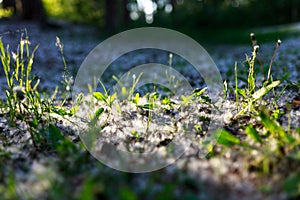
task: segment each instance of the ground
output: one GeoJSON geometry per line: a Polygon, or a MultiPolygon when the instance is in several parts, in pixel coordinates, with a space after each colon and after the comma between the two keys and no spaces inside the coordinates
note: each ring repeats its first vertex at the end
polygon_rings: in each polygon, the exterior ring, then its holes
{"type": "MultiPolygon", "coordinates": [[[[0,193],[4,198],[35,199],[87,199],[92,196],[96,198],[125,199],[168,199],[172,198],[207,199],[287,199],[291,197],[283,188],[284,178],[298,172],[299,159],[295,162],[279,158],[277,162],[282,162],[280,166],[271,166],[275,173],[260,173],[261,170],[256,168],[256,161],[266,158],[254,151],[243,152],[243,148],[239,146],[228,148],[218,144],[214,148],[214,155],[203,157],[197,142],[193,142],[181,158],[169,166],[154,172],[137,174],[117,171],[104,165],[89,154],[83,145],[73,123],[82,123],[69,116],[55,118],[54,126],[50,125],[44,130],[40,145],[35,146],[30,139],[31,136],[27,130],[29,126],[17,118],[15,127],[10,124],[4,111],[0,116],[0,193]]],[[[21,34],[25,34],[25,26],[29,37],[30,49],[39,44],[35,57],[33,71],[40,79],[39,90],[52,93],[57,85],[62,92],[65,88],[62,84],[64,69],[61,52],[56,44],[58,36],[63,44],[63,52],[66,59],[68,69],[75,78],[78,69],[89,52],[105,38],[99,30],[91,27],[68,24],[62,29],[45,29],[33,23],[25,22],[8,22],[1,22],[0,33],[3,43],[11,45],[11,50],[16,49],[21,34]]],[[[237,60],[239,74],[246,74],[248,70],[244,64],[246,59],[245,54],[251,55],[252,48],[249,40],[249,45],[212,45],[208,44],[204,46],[218,67],[223,79],[227,81],[228,85],[234,86],[234,64],[237,60]]],[[[300,38],[291,38],[282,42],[273,67],[273,79],[281,79],[284,74],[290,73],[288,80],[294,83],[300,80],[300,38]]],[[[151,61],[169,64],[169,54],[151,50],[135,53],[129,54],[115,62],[104,78],[106,87],[110,87],[116,83],[111,75],[119,75],[134,66],[151,61]]],[[[299,95],[299,85],[298,88],[284,90],[277,103],[279,110],[286,111],[286,104],[292,104],[291,112],[286,112],[278,119],[283,128],[291,127],[299,131],[299,121],[300,117],[299,104],[293,104],[294,100],[298,101],[299,95]]],[[[133,103],[125,102],[122,107],[129,115],[125,118],[120,119],[107,117],[109,124],[105,129],[107,136],[125,138],[118,143],[126,142],[128,138],[113,130],[121,127],[125,129],[134,112],[136,125],[145,115],[143,108],[137,108],[133,103]]],[[[205,86],[202,79],[197,77],[189,64],[174,56],[173,66],[184,75],[194,88],[201,88],[205,86]]],[[[245,139],[244,127],[252,122],[247,117],[237,120],[229,119],[223,126],[239,139],[245,139]]],[[[267,65],[271,59],[278,38],[272,38],[274,41],[260,45],[259,54],[260,59],[267,65]]],[[[181,117],[181,121],[177,123],[178,129],[193,119],[196,114],[184,115],[184,110],[174,107],[174,115],[181,117]]],[[[168,135],[158,136],[154,134],[155,148],[160,149],[164,148],[163,141],[172,137],[168,135]]],[[[228,101],[224,102],[232,112],[227,111],[225,116],[237,114],[232,95],[228,95],[228,101]]],[[[147,147],[135,136],[128,148],[133,150],[147,147]]],[[[201,100],[192,102],[192,108],[196,111],[200,109],[210,109],[204,107],[201,100]]],[[[1,68],[1,85],[6,86],[4,73],[1,68]]],[[[274,101],[272,94],[266,103],[274,101]]],[[[159,130],[163,129],[158,125],[152,129],[159,130]]],[[[261,73],[256,79],[263,80],[261,73]]],[[[3,92],[0,97],[5,97],[3,92]]],[[[241,86],[246,83],[240,82],[241,86]]]]}

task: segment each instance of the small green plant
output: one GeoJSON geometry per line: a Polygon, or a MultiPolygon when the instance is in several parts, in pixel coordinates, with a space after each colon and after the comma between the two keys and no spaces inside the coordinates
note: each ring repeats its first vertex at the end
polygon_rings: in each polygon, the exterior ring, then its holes
{"type": "Polygon", "coordinates": [[[289,132],[285,132],[285,130],[264,110],[262,110],[259,115],[259,123],[262,126],[256,125],[255,127],[251,124],[245,127],[245,132],[249,139],[255,143],[253,145],[245,141],[241,142],[240,139],[232,135],[227,131],[223,130],[219,133],[218,138],[218,143],[227,146],[234,145],[240,145],[251,150],[256,150],[262,153],[266,158],[271,155],[274,156],[282,157],[290,153],[292,157],[295,152],[292,152],[300,147],[299,138],[296,133],[289,132]]]}
{"type": "MultiPolygon", "coordinates": [[[[104,93],[100,92],[93,92],[93,91],[90,85],[89,88],[91,95],[92,93],[93,98],[91,98],[90,107],[93,108],[95,107],[94,98],[98,101],[101,101],[105,103],[105,107],[106,105],[108,110],[109,108],[109,114],[106,119],[105,122],[106,123],[110,115],[112,108],[114,100],[115,101],[117,94],[118,93],[115,93],[111,95],[110,94],[109,90],[107,90],[103,83],[100,81],[99,81],[104,91],[104,93]]],[[[89,124],[89,125],[93,127],[96,125],[99,118],[106,109],[102,107],[98,108],[96,108],[96,112],[91,116],[90,115],[91,120],[89,124]]]]}
{"type": "Polygon", "coordinates": [[[299,172],[295,172],[289,175],[285,180],[282,187],[283,187],[283,189],[291,199],[299,197],[300,193],[300,172],[298,171],[299,172]]]}
{"type": "MultiPolygon", "coordinates": [[[[13,126],[18,119],[24,122],[28,125],[28,132],[29,132],[34,146],[37,147],[37,142],[40,138],[39,131],[42,128],[41,125],[46,126],[51,123],[52,118],[48,115],[56,110],[53,105],[53,99],[42,98],[42,96],[38,90],[39,80],[31,74],[34,61],[34,54],[38,48],[38,44],[31,53],[30,46],[30,42],[25,29],[25,35],[23,32],[21,35],[17,50],[14,52],[10,50],[9,45],[5,46],[0,37],[0,57],[2,66],[5,74],[7,86],[3,89],[6,95],[5,107],[9,108],[7,113],[13,126]]],[[[55,93],[53,97],[55,99],[55,93]]]]}
{"type": "Polygon", "coordinates": [[[30,55],[29,46],[30,42],[26,33],[25,38],[22,33],[18,48],[16,53],[10,51],[9,45],[5,46],[0,37],[0,56],[3,69],[5,74],[7,85],[5,92],[7,99],[7,103],[9,110],[10,118],[14,119],[18,108],[21,113],[22,111],[21,103],[22,104],[24,100],[29,101],[34,110],[37,110],[36,99],[39,95],[36,90],[39,83],[39,79],[32,87],[33,80],[31,74],[34,56],[35,51],[37,50],[38,46],[36,46],[30,55]]]}
{"type": "Polygon", "coordinates": [[[130,132],[135,138],[139,138],[140,137],[140,133],[139,132],[135,130],[131,130],[130,132]]]}
{"type": "Polygon", "coordinates": [[[191,104],[193,101],[193,95],[185,96],[186,95],[181,95],[182,104],[183,106],[187,106],[191,104]]]}
{"type": "MultiPolygon", "coordinates": [[[[276,44],[276,48],[272,58],[270,62],[268,77],[266,82],[262,84],[262,85],[259,89],[255,89],[258,87],[256,83],[256,76],[254,68],[255,68],[255,61],[257,57],[259,47],[258,45],[254,45],[253,47],[252,56],[249,58],[247,55],[246,58],[249,68],[247,83],[248,83],[248,88],[246,89],[240,89],[238,86],[237,68],[237,64],[235,64],[235,90],[236,102],[237,108],[239,103],[239,99],[238,95],[240,95],[244,98],[244,102],[242,103],[243,107],[243,109],[234,116],[234,119],[247,112],[248,113],[255,112],[253,113],[258,114],[257,109],[256,111],[257,106],[257,102],[261,99],[267,94],[281,83],[280,79],[276,81],[270,80],[270,73],[278,48],[282,41],[278,40],[276,44]]],[[[251,33],[251,40],[254,40],[253,39],[254,35],[255,34],[251,33]]],[[[256,44],[256,41],[251,43],[256,44]]]]}
{"type": "Polygon", "coordinates": [[[138,93],[136,93],[133,99],[133,104],[134,102],[137,106],[138,105],[140,97],[140,94],[138,93]]]}
{"type": "MultiPolygon", "coordinates": [[[[239,135],[234,135],[226,130],[217,130],[214,135],[218,144],[225,146],[232,151],[237,148],[243,159],[248,161],[247,167],[252,170],[256,170],[260,173],[267,175],[274,173],[282,174],[281,169],[290,167],[287,165],[299,165],[300,159],[299,151],[300,147],[300,139],[299,131],[296,127],[291,128],[289,111],[291,108],[291,104],[287,103],[286,107],[288,114],[288,127],[283,127],[276,121],[282,113],[277,105],[277,101],[282,95],[287,86],[284,86],[282,90],[277,93],[274,89],[282,82],[278,80],[274,81],[271,75],[272,66],[281,42],[280,40],[277,41],[275,50],[270,63],[268,73],[264,83],[260,84],[256,84],[256,76],[254,68],[255,64],[255,57],[257,60],[258,47],[253,33],[251,36],[253,50],[251,58],[247,57],[247,61],[249,69],[248,78],[246,81],[248,83],[248,87],[244,89],[238,88],[238,80],[237,63],[235,63],[234,75],[235,77],[235,90],[236,104],[237,108],[242,103],[242,110],[233,118],[236,119],[241,115],[245,113],[255,113],[251,117],[251,123],[246,125],[241,122],[244,126],[243,131],[246,137],[239,135]],[[271,111],[266,109],[264,105],[263,105],[258,102],[264,102],[261,99],[271,91],[273,91],[274,100],[273,104],[274,110],[271,111]]],[[[299,170],[294,171],[282,184],[282,187],[289,197],[300,196],[299,184],[300,186],[299,170]]],[[[259,59],[258,63],[262,63],[259,59]]]]}
{"type": "MultiPolygon", "coordinates": [[[[121,88],[121,93],[125,99],[129,100],[130,102],[134,96],[134,92],[139,81],[143,74],[144,73],[140,73],[137,78],[135,74],[132,75],[132,83],[130,87],[131,88],[128,88],[122,83],[120,79],[115,76],[113,76],[113,79],[118,83],[121,88]]],[[[127,80],[130,75],[130,72],[125,76],[127,76],[127,80]]],[[[119,92],[118,90],[117,92],[119,92]]]]}
{"type": "Polygon", "coordinates": [[[29,124],[29,132],[31,136],[34,146],[37,146],[34,139],[35,129],[38,125],[38,119],[42,118],[43,113],[48,109],[48,102],[42,100],[37,88],[39,81],[38,79],[34,84],[34,80],[31,74],[32,66],[33,66],[34,54],[38,47],[38,46],[35,47],[32,53],[30,53],[29,47],[30,41],[25,30],[25,36],[22,34],[19,42],[18,49],[15,53],[10,51],[9,45],[5,46],[0,38],[0,54],[1,62],[5,75],[7,83],[7,87],[8,88],[4,89],[6,96],[6,103],[9,110],[10,121],[14,121],[16,117],[20,118],[28,124],[29,124]]]}
{"type": "Polygon", "coordinates": [[[110,94],[109,90],[107,90],[102,82],[100,80],[100,83],[104,91],[104,93],[98,92],[94,92],[92,93],[95,98],[100,101],[104,101],[107,106],[111,108],[115,99],[117,95],[117,93],[115,93],[111,95],[110,94]]]}
{"type": "MultiPolygon", "coordinates": [[[[270,114],[265,110],[261,110],[259,114],[259,119],[256,125],[248,124],[244,130],[247,137],[244,141],[225,130],[216,131],[215,136],[217,139],[218,144],[226,146],[230,148],[234,146],[241,148],[240,154],[243,154],[244,159],[251,160],[248,166],[254,167],[264,174],[277,173],[282,166],[276,165],[279,163],[300,163],[300,156],[299,152],[300,144],[299,131],[297,134],[297,130],[289,130],[287,133],[270,114]]],[[[295,184],[299,186],[300,182],[298,178],[300,173],[297,173],[285,179],[283,187],[287,193],[291,196],[299,195],[300,193],[295,184]]]]}
{"type": "Polygon", "coordinates": [[[156,100],[158,100],[160,96],[159,93],[155,92],[151,92],[153,93],[148,93],[142,98],[147,98],[147,103],[140,105],[136,106],[144,111],[146,111],[147,118],[146,133],[148,134],[149,127],[151,123],[152,117],[152,113],[153,113],[155,108],[157,108],[158,104],[157,105],[156,100]]]}
{"type": "MultiPolygon", "coordinates": [[[[72,95],[74,79],[69,70],[68,67],[64,54],[64,49],[63,51],[64,45],[61,41],[59,37],[56,37],[56,45],[58,48],[61,55],[62,63],[63,61],[64,71],[62,77],[62,83],[64,87],[65,91],[69,93],[69,97],[73,96],[72,95]]],[[[67,96],[66,98],[68,98],[67,96]]]]}

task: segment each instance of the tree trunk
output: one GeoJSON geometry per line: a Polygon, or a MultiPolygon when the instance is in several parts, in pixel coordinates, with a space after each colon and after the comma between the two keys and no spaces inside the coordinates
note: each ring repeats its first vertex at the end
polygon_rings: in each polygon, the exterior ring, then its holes
{"type": "Polygon", "coordinates": [[[27,20],[36,20],[44,22],[46,20],[44,7],[43,6],[42,0],[22,0],[22,11],[21,18],[27,20]]]}
{"type": "Polygon", "coordinates": [[[130,15],[128,8],[127,9],[128,4],[128,0],[124,0],[122,1],[123,5],[123,22],[124,26],[128,26],[129,24],[130,18],[129,14],[130,15]]]}
{"type": "Polygon", "coordinates": [[[172,27],[174,28],[178,28],[178,24],[176,18],[176,7],[177,1],[175,0],[171,0],[171,4],[173,8],[171,15],[172,23],[172,27]]]}
{"type": "Polygon", "coordinates": [[[114,33],[116,31],[117,25],[117,17],[116,19],[117,13],[117,0],[106,0],[105,3],[106,8],[105,11],[105,24],[106,28],[109,33],[114,33]]]}

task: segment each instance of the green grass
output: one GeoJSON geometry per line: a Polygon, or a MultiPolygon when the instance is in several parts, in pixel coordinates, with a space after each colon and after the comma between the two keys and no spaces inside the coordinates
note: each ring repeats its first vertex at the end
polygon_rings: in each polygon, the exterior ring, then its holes
{"type": "MultiPolygon", "coordinates": [[[[248,88],[238,88],[237,67],[237,63],[235,66],[235,91],[237,107],[242,104],[242,109],[236,114],[233,120],[238,121],[246,117],[250,116],[251,123],[245,123],[241,125],[243,129],[243,133],[246,137],[245,141],[240,139],[240,138],[225,130],[221,130],[216,134],[218,143],[231,149],[235,146],[239,148],[239,152],[242,158],[252,160],[248,164],[248,168],[255,168],[259,174],[260,173],[267,175],[279,172],[282,168],[288,169],[290,167],[285,163],[292,163],[296,165],[300,163],[299,151],[300,147],[300,133],[299,128],[295,127],[291,128],[289,123],[288,127],[284,128],[276,121],[279,111],[275,101],[268,103],[273,105],[274,110],[269,110],[262,104],[262,101],[268,101],[268,99],[263,100],[263,97],[267,95],[271,91],[273,91],[274,96],[281,95],[283,91],[277,92],[276,88],[280,83],[280,81],[273,81],[271,74],[272,65],[281,42],[280,39],[276,44],[276,48],[273,56],[270,62],[267,79],[264,83],[258,84],[255,78],[254,68],[256,55],[258,50],[258,46],[254,46],[251,58],[247,57],[249,70],[248,77],[248,88]]],[[[290,197],[299,196],[300,194],[300,189],[299,172],[297,169],[293,174],[288,177],[282,184],[283,189],[290,197]]],[[[251,39],[255,36],[251,34],[251,39]]],[[[289,174],[289,171],[284,172],[289,174]]]]}
{"type": "MultiPolygon", "coordinates": [[[[61,54],[65,70],[63,78],[64,91],[63,100],[58,100],[55,93],[48,95],[41,95],[37,88],[39,82],[31,73],[34,56],[37,47],[31,50],[28,44],[28,35],[21,35],[18,51],[11,50],[0,41],[0,55],[2,66],[4,70],[7,84],[3,89],[6,95],[6,99],[0,102],[1,114],[9,128],[15,128],[21,132],[30,132],[30,139],[20,142],[25,151],[29,154],[20,167],[14,157],[23,155],[8,150],[14,146],[9,130],[3,130],[0,136],[0,199],[35,198],[40,195],[49,199],[138,199],[142,196],[148,199],[181,199],[186,198],[197,199],[198,192],[207,189],[195,179],[178,170],[172,177],[165,177],[163,170],[142,177],[144,184],[143,188],[138,187],[134,179],[139,176],[114,171],[100,164],[90,156],[81,141],[72,138],[72,130],[63,129],[57,125],[65,120],[69,120],[68,116],[74,116],[83,102],[84,96],[78,96],[72,108],[67,108],[64,104],[72,91],[72,85],[73,79],[68,71],[61,41],[57,37],[57,45],[61,54]],[[42,194],[30,193],[23,194],[17,191],[19,181],[15,167],[29,174],[31,169],[26,165],[31,166],[30,161],[40,156],[49,159],[45,165],[45,171],[37,176],[37,184],[45,184],[46,189],[42,190],[42,194]],[[20,123],[25,123],[27,130],[23,130],[18,127],[20,123]],[[169,182],[163,179],[170,178],[169,182]]],[[[246,66],[248,70],[248,74],[241,74],[236,63],[234,71],[235,85],[224,85],[224,102],[231,92],[236,98],[230,102],[236,104],[236,110],[231,111],[236,114],[231,117],[229,124],[224,125],[224,129],[215,131],[217,145],[206,144],[211,151],[207,158],[225,158],[229,153],[238,155],[235,162],[247,163],[239,170],[257,174],[261,181],[256,188],[266,194],[273,192],[272,187],[264,184],[264,180],[275,175],[281,177],[283,181],[276,183],[272,178],[269,184],[280,184],[279,188],[289,197],[300,197],[300,173],[299,169],[300,159],[300,127],[284,127],[277,121],[281,114],[276,101],[270,101],[271,96],[277,98],[288,88],[300,89],[299,83],[283,82],[272,79],[272,64],[279,46],[278,44],[269,66],[268,75],[265,82],[260,83],[256,80],[257,72],[257,54],[258,48],[252,34],[253,53],[247,60],[246,66]],[[241,76],[246,81],[248,86],[241,88],[237,87],[241,76]],[[265,106],[266,101],[270,106],[265,106]]],[[[154,111],[164,113],[178,108],[184,110],[194,103],[216,107],[207,94],[206,88],[195,89],[192,94],[179,97],[177,102],[173,102],[173,95],[170,91],[157,87],[154,92],[148,92],[144,95],[135,92],[140,76],[133,78],[132,84],[128,89],[115,77],[120,86],[121,90],[111,94],[100,81],[103,88],[103,92],[94,91],[96,87],[89,86],[90,92],[90,106],[96,109],[89,117],[89,126],[96,128],[100,125],[100,130],[109,124],[108,117],[99,124],[100,120],[106,112],[110,113],[120,94],[123,101],[133,104],[137,110],[147,118],[147,127],[151,126],[154,111]]],[[[202,116],[193,126],[196,134],[201,137],[205,136],[207,128],[199,122],[210,122],[210,117],[202,116]]],[[[147,137],[137,130],[130,130],[132,136],[136,138],[147,137]]],[[[291,112],[292,106],[287,103],[287,112],[291,112]]],[[[175,65],[170,55],[170,66],[175,65]]],[[[173,126],[172,131],[176,134],[177,127],[173,126]]],[[[171,76],[169,81],[174,81],[171,76]]],[[[218,194],[212,193],[213,197],[218,194]]]]}

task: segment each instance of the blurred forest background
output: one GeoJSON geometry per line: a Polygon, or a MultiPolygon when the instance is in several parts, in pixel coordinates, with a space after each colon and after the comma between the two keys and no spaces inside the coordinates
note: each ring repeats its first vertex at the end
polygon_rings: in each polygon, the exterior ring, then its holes
{"type": "Polygon", "coordinates": [[[38,20],[43,23],[48,23],[49,19],[62,20],[85,24],[91,24],[103,29],[110,33],[114,33],[125,29],[144,26],[159,26],[173,29],[184,32],[196,32],[204,29],[237,28],[235,27],[247,28],[290,23],[300,21],[300,0],[0,0],[0,17],[3,19],[11,17],[24,20],[38,20]]]}

